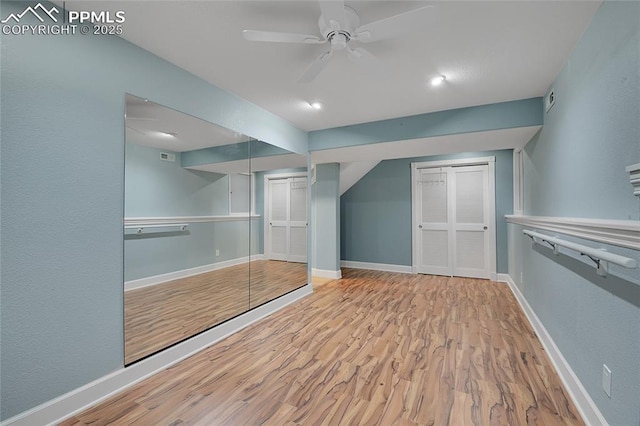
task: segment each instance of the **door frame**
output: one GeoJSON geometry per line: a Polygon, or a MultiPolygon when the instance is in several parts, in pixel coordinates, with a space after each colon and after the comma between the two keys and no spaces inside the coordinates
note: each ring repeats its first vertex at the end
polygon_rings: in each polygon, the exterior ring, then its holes
{"type": "MultiPolygon", "coordinates": [[[[270,201],[269,184],[269,180],[278,180],[297,177],[307,177],[307,191],[309,191],[309,179],[308,172],[304,171],[305,172],[291,172],[268,174],[264,174],[263,185],[263,253],[265,260],[269,259],[269,251],[270,244],[268,226],[270,220],[269,213],[268,204],[270,201]]],[[[309,217],[308,202],[307,204],[307,239],[309,239],[308,228],[309,217]]],[[[309,254],[307,249],[307,265],[309,262],[309,254]]]]}
{"type": "Polygon", "coordinates": [[[418,246],[419,242],[416,236],[416,231],[418,224],[417,210],[418,196],[418,188],[416,184],[419,169],[428,168],[463,166],[488,165],[489,195],[488,193],[489,205],[489,223],[488,227],[489,237],[489,271],[490,279],[494,281],[497,279],[497,264],[496,259],[497,255],[496,236],[496,230],[497,226],[496,222],[495,174],[495,156],[489,156],[487,157],[479,157],[436,161],[416,162],[411,162],[411,178],[412,226],[411,230],[412,246],[412,273],[417,274],[417,266],[419,262],[418,254],[419,250],[418,246]]]}

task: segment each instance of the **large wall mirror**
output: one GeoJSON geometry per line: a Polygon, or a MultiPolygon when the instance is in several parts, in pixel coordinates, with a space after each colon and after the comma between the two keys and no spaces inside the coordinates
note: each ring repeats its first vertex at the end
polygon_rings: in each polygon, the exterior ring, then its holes
{"type": "Polygon", "coordinates": [[[307,263],[307,174],[305,157],[144,99],[126,94],[124,259],[125,271],[125,365],[133,363],[303,286],[309,282],[307,263]]]}

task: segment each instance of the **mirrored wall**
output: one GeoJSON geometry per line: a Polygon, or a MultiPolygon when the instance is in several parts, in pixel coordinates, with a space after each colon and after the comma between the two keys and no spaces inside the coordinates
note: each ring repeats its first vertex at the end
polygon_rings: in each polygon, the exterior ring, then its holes
{"type": "Polygon", "coordinates": [[[305,285],[309,282],[307,263],[307,174],[305,157],[135,96],[126,95],[124,259],[125,271],[125,365],[130,364],[193,336],[305,285]]]}

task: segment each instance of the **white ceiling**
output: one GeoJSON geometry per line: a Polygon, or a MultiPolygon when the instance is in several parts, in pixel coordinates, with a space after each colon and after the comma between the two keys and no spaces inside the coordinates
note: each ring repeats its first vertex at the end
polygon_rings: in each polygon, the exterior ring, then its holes
{"type": "Polygon", "coordinates": [[[152,147],[159,149],[181,152],[248,141],[248,137],[225,128],[186,114],[138,97],[126,95],[126,142],[152,147]]]}
{"type": "MultiPolygon", "coordinates": [[[[555,78],[602,1],[444,1],[432,2],[410,1],[346,1],[358,12],[362,24],[433,3],[438,14],[434,24],[407,36],[368,44],[364,46],[390,67],[391,75],[383,80],[366,74],[339,52],[331,60],[330,64],[312,83],[302,84],[295,82],[307,65],[326,49],[326,45],[309,45],[249,42],[242,38],[241,30],[250,29],[318,34],[317,20],[320,13],[318,2],[310,0],[288,1],[194,1],[90,2],[92,10],[124,10],[126,14],[123,37],[221,88],[234,93],[308,131],[455,108],[542,96],[555,78]],[[448,80],[441,86],[433,89],[427,83],[431,76],[445,74],[448,80]],[[307,101],[321,101],[325,107],[319,112],[309,108],[307,101]]],[[[79,9],[88,3],[66,1],[69,9],[79,9]]]]}

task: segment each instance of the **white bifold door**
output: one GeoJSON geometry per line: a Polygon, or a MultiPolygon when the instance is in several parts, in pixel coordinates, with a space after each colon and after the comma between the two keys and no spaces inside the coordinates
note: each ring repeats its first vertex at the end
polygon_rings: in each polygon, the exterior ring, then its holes
{"type": "Polygon", "coordinates": [[[418,168],[413,171],[414,199],[414,265],[418,273],[452,276],[488,278],[496,268],[490,264],[495,262],[495,248],[493,190],[490,186],[489,164],[466,166],[449,166],[433,168],[418,168]]]}
{"type": "Polygon", "coordinates": [[[267,196],[265,201],[267,216],[265,246],[267,259],[307,263],[307,177],[289,177],[289,178],[269,179],[267,196]]]}

